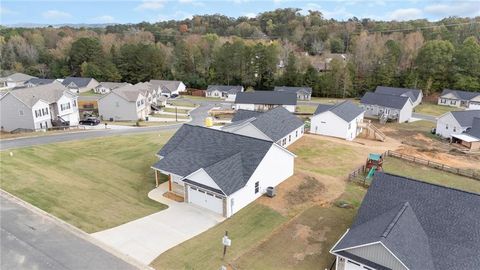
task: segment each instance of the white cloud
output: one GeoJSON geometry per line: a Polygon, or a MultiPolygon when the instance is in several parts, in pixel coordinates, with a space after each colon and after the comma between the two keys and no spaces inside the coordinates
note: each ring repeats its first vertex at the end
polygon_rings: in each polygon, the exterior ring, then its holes
{"type": "Polygon", "coordinates": [[[115,20],[113,16],[107,15],[102,15],[104,16],[100,16],[93,18],[93,21],[97,22],[108,23],[114,22],[114,20],[115,20]]]}
{"type": "Polygon", "coordinates": [[[258,15],[257,14],[252,12],[253,13],[244,13],[243,16],[250,18],[254,18],[258,15]]]}
{"type": "Polygon", "coordinates": [[[193,14],[181,11],[178,11],[174,13],[169,15],[160,15],[157,19],[157,21],[161,21],[176,20],[183,20],[188,18],[189,19],[193,18],[193,14]]]}
{"type": "Polygon", "coordinates": [[[157,10],[163,8],[165,3],[165,0],[144,0],[144,1],[134,9],[139,10],[157,10]]]}
{"type": "Polygon", "coordinates": [[[464,17],[469,16],[475,16],[480,15],[480,4],[475,1],[471,2],[456,2],[436,4],[425,6],[424,10],[425,12],[439,17],[456,16],[460,16],[464,17]]]}
{"type": "Polygon", "coordinates": [[[390,20],[402,21],[418,19],[423,17],[423,13],[422,10],[415,8],[406,8],[404,9],[397,9],[387,15],[387,18],[390,20]]]}
{"type": "Polygon", "coordinates": [[[72,15],[66,12],[61,11],[57,10],[49,10],[47,11],[42,13],[42,17],[46,19],[50,19],[54,20],[71,18],[72,16],[72,15]]]}
{"type": "Polygon", "coordinates": [[[205,6],[205,3],[195,0],[179,0],[177,1],[181,4],[189,4],[195,6],[205,6]]]}

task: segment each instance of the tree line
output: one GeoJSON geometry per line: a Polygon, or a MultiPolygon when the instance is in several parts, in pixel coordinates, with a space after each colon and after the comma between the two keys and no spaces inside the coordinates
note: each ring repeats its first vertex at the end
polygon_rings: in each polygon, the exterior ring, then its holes
{"type": "Polygon", "coordinates": [[[3,72],[23,72],[40,77],[58,78],[68,76],[93,77],[100,81],[125,81],[133,83],[159,78],[181,80],[193,88],[204,88],[209,84],[239,84],[256,89],[272,89],[275,85],[298,86],[311,86],[315,96],[344,97],[357,96],[380,85],[419,88],[427,94],[450,88],[472,91],[480,91],[480,19],[449,18],[436,22],[421,20],[402,22],[387,22],[353,18],[347,21],[326,20],[319,11],[311,11],[303,16],[298,9],[280,9],[259,14],[256,18],[231,18],[220,15],[195,16],[190,20],[116,25],[103,28],[56,28],[50,27],[30,29],[26,28],[0,28],[0,66],[3,72]]]}

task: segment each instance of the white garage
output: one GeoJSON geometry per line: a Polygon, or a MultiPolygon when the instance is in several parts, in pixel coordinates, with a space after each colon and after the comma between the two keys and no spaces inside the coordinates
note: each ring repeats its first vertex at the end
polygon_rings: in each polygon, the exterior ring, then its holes
{"type": "Polygon", "coordinates": [[[188,185],[188,202],[210,210],[223,215],[223,198],[209,191],[188,185]]]}

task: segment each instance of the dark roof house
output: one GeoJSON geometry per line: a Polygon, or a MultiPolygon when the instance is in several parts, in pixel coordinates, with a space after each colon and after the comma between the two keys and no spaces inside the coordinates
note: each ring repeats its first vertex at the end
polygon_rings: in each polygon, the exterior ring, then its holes
{"type": "Polygon", "coordinates": [[[239,116],[235,116],[231,123],[223,127],[223,130],[229,131],[234,130],[242,125],[251,124],[272,140],[275,142],[283,138],[304,125],[304,122],[299,118],[291,113],[286,109],[280,106],[265,112],[257,112],[246,110],[238,110],[239,116]]]}
{"type": "Polygon", "coordinates": [[[362,98],[360,102],[360,103],[370,105],[377,105],[390,108],[401,109],[404,107],[407,102],[411,102],[409,97],[402,96],[398,96],[386,94],[375,93],[371,92],[367,92],[362,98]]]}
{"type": "Polygon", "coordinates": [[[463,111],[453,111],[449,112],[456,120],[460,125],[462,127],[471,127],[473,123],[473,119],[476,117],[480,117],[480,110],[467,110],[463,111]]]}
{"type": "Polygon", "coordinates": [[[66,77],[62,82],[63,85],[67,87],[72,86],[70,87],[74,87],[83,88],[88,86],[90,82],[94,81],[96,79],[91,78],[77,77],[66,77]]]}
{"type": "Polygon", "coordinates": [[[349,122],[356,118],[356,117],[364,112],[364,110],[352,102],[347,100],[336,104],[328,105],[330,104],[319,104],[316,110],[313,115],[317,115],[324,112],[329,111],[333,113],[347,122],[349,122]]]}
{"type": "Polygon", "coordinates": [[[337,255],[337,259],[342,258],[376,269],[399,269],[450,270],[477,269],[480,265],[480,200],[480,195],[381,172],[377,172],[371,185],[363,201],[352,226],[332,248],[331,253],[337,255]],[[388,256],[390,260],[380,260],[377,255],[388,256]]]}
{"type": "Polygon", "coordinates": [[[52,79],[36,78],[32,78],[25,82],[26,85],[35,86],[48,84],[52,83],[57,80],[56,79],[52,79]]]}
{"type": "Polygon", "coordinates": [[[453,95],[455,97],[460,100],[464,100],[467,101],[472,99],[478,96],[480,96],[480,93],[478,92],[473,92],[457,90],[448,89],[444,89],[441,94],[440,97],[443,97],[449,94],[453,95]]]}
{"type": "Polygon", "coordinates": [[[399,96],[405,96],[410,98],[413,103],[417,102],[417,101],[422,94],[421,90],[417,89],[400,88],[392,87],[381,86],[377,86],[375,92],[376,93],[381,94],[385,94],[399,96]]]}
{"type": "Polygon", "coordinates": [[[308,100],[311,98],[312,92],[312,88],[310,87],[297,87],[279,86],[275,86],[273,91],[277,91],[294,93],[296,94],[298,99],[304,100],[308,100]]]}
{"type": "Polygon", "coordinates": [[[243,91],[243,86],[239,85],[209,85],[206,91],[208,92],[212,92],[216,90],[223,93],[231,94],[235,94],[243,91]]]}
{"type": "Polygon", "coordinates": [[[241,92],[236,95],[235,104],[258,104],[279,105],[296,105],[297,101],[296,94],[294,93],[274,91],[257,91],[253,92],[241,92]]]}

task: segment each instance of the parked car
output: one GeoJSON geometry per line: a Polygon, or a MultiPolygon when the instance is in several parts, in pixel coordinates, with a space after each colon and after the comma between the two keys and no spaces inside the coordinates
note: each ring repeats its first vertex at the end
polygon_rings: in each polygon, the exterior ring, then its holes
{"type": "Polygon", "coordinates": [[[180,95],[176,94],[173,94],[169,97],[172,99],[174,99],[178,97],[180,95]]]}
{"type": "Polygon", "coordinates": [[[79,121],[80,124],[83,125],[87,125],[94,126],[100,124],[100,120],[98,118],[92,117],[88,117],[84,119],[79,121]]]}

